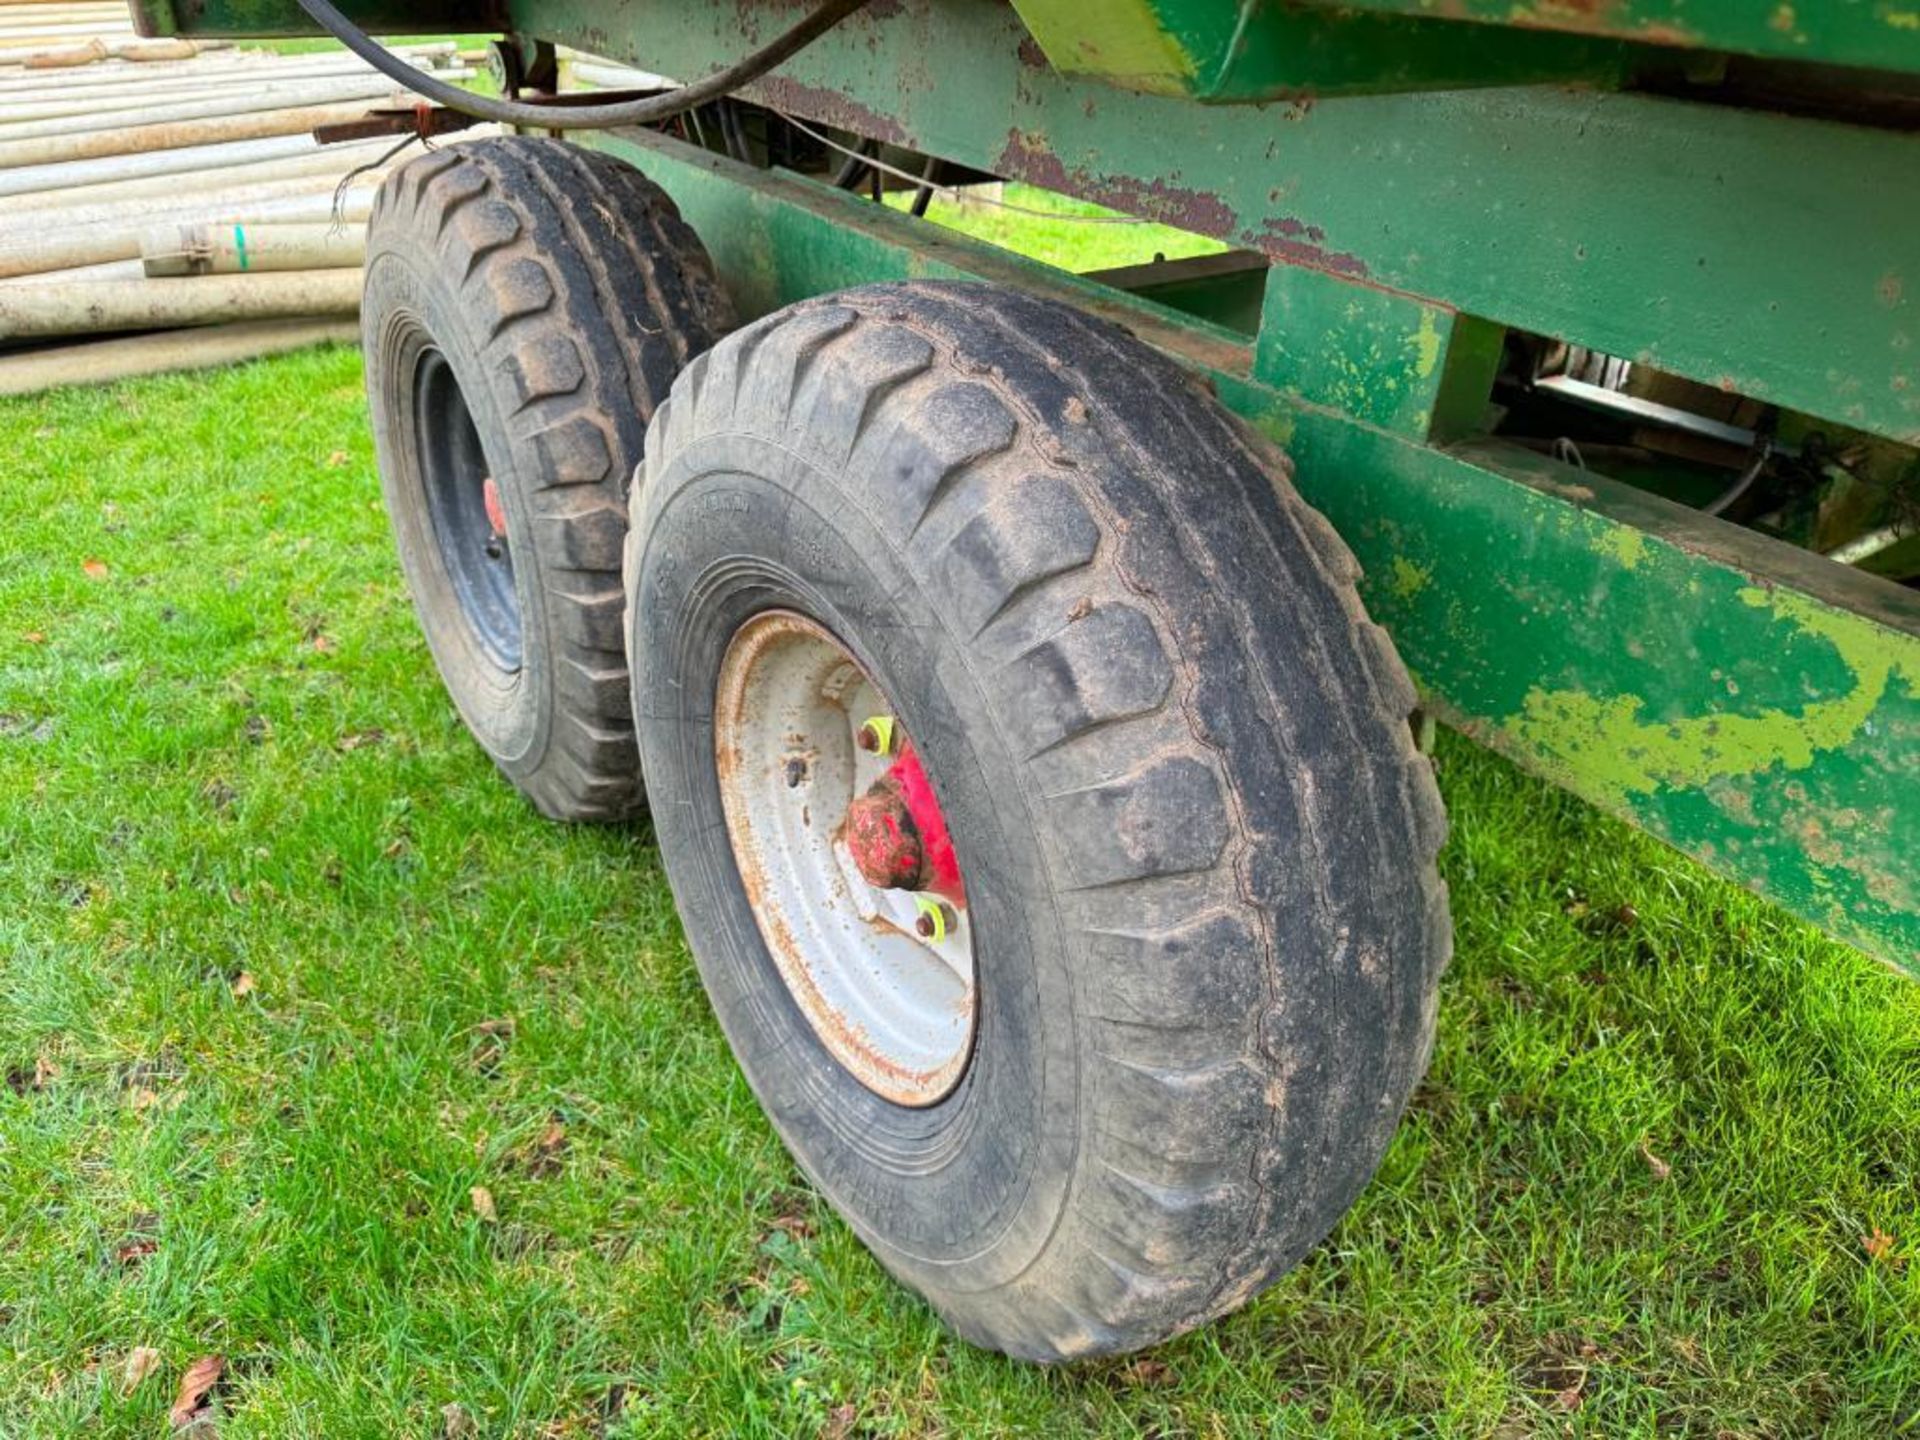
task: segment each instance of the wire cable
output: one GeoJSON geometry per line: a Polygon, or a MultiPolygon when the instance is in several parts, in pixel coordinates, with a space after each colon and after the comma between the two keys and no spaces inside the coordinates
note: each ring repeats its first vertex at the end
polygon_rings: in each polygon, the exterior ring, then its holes
{"type": "Polygon", "coordinates": [[[422,72],[369,37],[327,0],[296,0],[302,10],[326,32],[387,77],[445,107],[502,124],[549,130],[636,126],[658,122],[725,95],[760,78],[866,4],[870,0],[829,0],[767,45],[706,78],[661,95],[597,105],[553,106],[481,96],[422,72]]]}
{"type": "Polygon", "coordinates": [[[1702,507],[1702,513],[1711,516],[1720,516],[1733,506],[1753,485],[1760,477],[1773,453],[1772,440],[1762,437],[1756,444],[1751,462],[1745,471],[1717,497],[1702,507]]]}

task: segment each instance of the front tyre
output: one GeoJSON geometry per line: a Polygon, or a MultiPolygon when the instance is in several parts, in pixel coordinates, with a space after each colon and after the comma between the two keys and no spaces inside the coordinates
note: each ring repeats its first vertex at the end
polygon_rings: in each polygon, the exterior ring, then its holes
{"type": "Polygon", "coordinates": [[[747,1077],[802,1167],[886,1264],[975,1342],[1040,1361],[1109,1353],[1153,1343],[1237,1306],[1289,1267],[1332,1226],[1373,1171],[1426,1060],[1450,926],[1435,863],[1445,819],[1406,722],[1414,695],[1383,633],[1364,618],[1349,554],[1231,419],[1178,369],[1119,331],[1066,307],[985,286],[925,283],[866,287],[791,307],[736,333],[684,373],[650,433],[625,556],[635,708],[659,845],[706,987],[747,1077]]]}

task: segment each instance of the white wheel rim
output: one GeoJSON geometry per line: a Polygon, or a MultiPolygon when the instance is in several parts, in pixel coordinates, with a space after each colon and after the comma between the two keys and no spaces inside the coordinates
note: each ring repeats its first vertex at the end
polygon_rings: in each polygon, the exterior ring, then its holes
{"type": "Polygon", "coordinates": [[[729,838],[758,927],[786,989],[829,1054],[868,1089],[897,1104],[922,1107],[938,1101],[956,1085],[970,1057],[977,1002],[970,917],[964,905],[948,909],[944,937],[925,937],[915,929],[924,908],[913,892],[875,887],[861,874],[842,835],[849,805],[889,769],[890,757],[861,749],[858,732],[870,717],[893,714],[889,702],[843,645],[819,624],[792,611],[773,610],[751,617],[733,636],[722,662],[715,709],[715,761],[729,838]]]}

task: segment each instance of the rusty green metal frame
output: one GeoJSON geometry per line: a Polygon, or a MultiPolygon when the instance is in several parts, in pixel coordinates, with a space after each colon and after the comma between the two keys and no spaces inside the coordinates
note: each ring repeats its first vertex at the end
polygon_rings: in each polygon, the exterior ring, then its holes
{"type": "MultiPolygon", "coordinates": [[[[1043,62],[1012,9],[978,0],[897,0],[885,10],[855,16],[747,93],[774,108],[1222,239],[1271,259],[1635,361],[1909,443],[1920,433],[1920,135],[1656,97],[1538,87],[1354,97],[1288,106],[1204,106],[1058,75],[1043,62]]],[[[700,74],[774,30],[771,22],[745,32],[732,0],[645,5],[643,27],[603,0],[508,0],[516,28],[676,75],[700,74]]]]}

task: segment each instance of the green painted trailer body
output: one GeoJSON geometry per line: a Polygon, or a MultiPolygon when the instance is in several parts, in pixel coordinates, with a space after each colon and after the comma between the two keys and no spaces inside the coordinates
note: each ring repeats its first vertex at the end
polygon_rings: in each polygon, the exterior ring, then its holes
{"type": "Polygon", "coordinates": [[[1400,87],[1444,72],[1455,56],[1477,56],[1472,84],[1513,83],[1535,68],[1609,64],[1623,72],[1694,57],[1738,56],[1890,71],[1920,71],[1920,7],[1898,0],[1606,0],[1308,0],[1305,4],[1277,5],[1255,0],[1017,0],[1017,7],[1056,68],[1133,88],[1212,102],[1279,98],[1321,73],[1351,73],[1373,88],[1400,87]]]}
{"type": "MultiPolygon", "coordinates": [[[[650,130],[591,137],[638,164],[681,203],[746,315],[845,286],[903,275],[967,275],[1059,295],[1119,321],[1210,378],[1222,401],[1291,450],[1300,488],[1336,525],[1367,567],[1366,593],[1439,717],[1893,964],[1920,969],[1920,592],[1491,435],[1484,419],[1504,336],[1515,331],[1585,347],[1864,437],[1920,443],[1920,142],[1910,106],[1920,71],[1920,6],[1864,0],[1792,5],[1724,0],[1367,0],[1283,5],[1197,0],[880,0],[743,93],[780,116],[1082,198],[1228,242],[1265,260],[1257,313],[1239,328],[1007,254],[793,172],[740,163],[650,130]]],[[[419,0],[383,0],[353,15],[388,32],[496,26],[692,79],[790,25],[800,7],[747,0],[508,0],[484,17],[419,0]]],[[[290,0],[138,0],[142,28],[157,34],[291,34],[305,28],[290,0]]]]}

